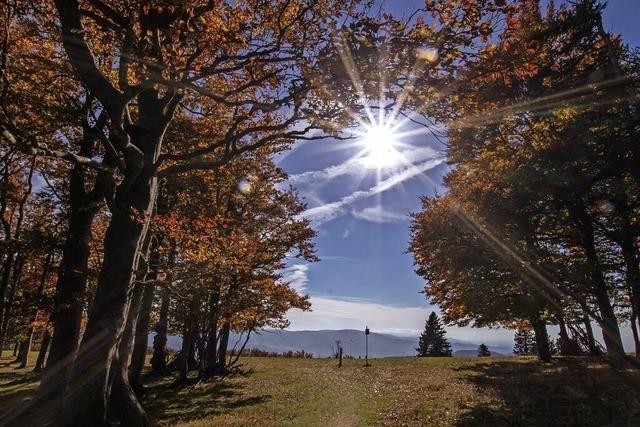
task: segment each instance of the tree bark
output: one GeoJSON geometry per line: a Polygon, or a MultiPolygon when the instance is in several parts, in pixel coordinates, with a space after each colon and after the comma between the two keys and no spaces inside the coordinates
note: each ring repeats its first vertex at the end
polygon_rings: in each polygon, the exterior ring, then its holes
{"type": "Polygon", "coordinates": [[[538,316],[531,319],[532,327],[533,325],[536,341],[536,345],[539,358],[541,362],[546,363],[551,363],[551,355],[549,343],[549,339],[548,334],[546,328],[546,322],[538,316]]]}
{"type": "Polygon", "coordinates": [[[47,353],[49,349],[51,340],[51,336],[48,330],[46,328],[41,342],[39,351],[38,355],[34,369],[34,372],[38,372],[43,370],[46,357],[47,353]]]}
{"type": "MultiPolygon", "coordinates": [[[[3,266],[3,272],[0,283],[0,358],[4,347],[9,321],[10,310],[14,299],[21,273],[22,265],[22,254],[18,251],[12,249],[8,252],[5,264],[3,266]],[[5,301],[7,294],[10,276],[12,278],[9,299],[5,301]]],[[[28,199],[32,192],[33,186],[33,176],[36,162],[35,157],[31,161],[27,181],[27,187],[20,200],[18,206],[18,214],[14,229],[13,236],[10,235],[10,225],[4,218],[6,204],[2,202],[2,221],[4,226],[5,240],[12,240],[18,241],[21,237],[23,221],[25,216],[25,207],[28,199]]],[[[9,178],[7,174],[5,178],[9,178]]]]}
{"type": "Polygon", "coordinates": [[[156,326],[154,339],[153,340],[153,352],[151,362],[152,373],[155,375],[165,375],[167,372],[167,355],[166,348],[168,324],[168,316],[170,300],[169,290],[165,288],[162,291],[162,297],[158,322],[156,326]]]}
{"type": "Polygon", "coordinates": [[[140,379],[144,365],[147,352],[150,318],[155,288],[155,284],[146,284],[144,288],[136,325],[135,330],[135,338],[129,371],[129,381],[134,391],[138,394],[142,391],[142,384],[140,379]]]}
{"type": "Polygon", "coordinates": [[[561,355],[569,355],[569,347],[571,340],[569,337],[569,335],[566,324],[563,318],[559,317],[558,321],[560,330],[560,342],[559,351],[561,355]]]}
{"type": "Polygon", "coordinates": [[[155,178],[150,179],[140,179],[136,190],[131,192],[130,197],[142,201],[145,206],[138,210],[147,218],[137,218],[132,211],[128,211],[120,207],[114,211],[107,231],[104,244],[104,257],[93,306],[90,312],[86,330],[77,357],[70,382],[72,393],[69,400],[79,410],[76,421],[96,425],[106,425],[107,419],[109,381],[112,362],[123,332],[130,300],[134,271],[142,245],[142,238],[148,226],[148,218],[155,195],[155,178]]]}
{"type": "Polygon", "coordinates": [[[586,312],[583,319],[583,323],[585,327],[585,331],[587,336],[587,341],[589,353],[592,356],[602,356],[596,344],[594,335],[593,330],[591,324],[591,320],[586,312]]]}
{"type": "Polygon", "coordinates": [[[632,311],[630,319],[630,324],[633,338],[634,342],[635,354],[637,359],[640,359],[640,338],[638,332],[637,324],[638,316],[634,309],[632,307],[632,311]]]}
{"type": "Polygon", "coordinates": [[[4,318],[5,306],[5,301],[7,292],[8,292],[11,274],[14,258],[14,254],[11,252],[6,255],[5,261],[4,259],[2,270],[2,274],[0,278],[0,357],[2,357],[2,353],[4,348],[4,332],[1,327],[2,319],[4,318]]]}
{"type": "MultiPolygon", "coordinates": [[[[91,195],[85,193],[85,172],[82,166],[76,165],[69,173],[69,219],[56,286],[51,320],[53,328],[50,348],[45,370],[38,392],[41,398],[47,400],[51,397],[62,396],[75,359],[80,341],[82,320],[86,302],[87,274],[92,226],[95,216],[100,208],[99,200],[103,192],[98,181],[91,195]]],[[[90,157],[93,151],[91,142],[86,134],[80,152],[82,156],[90,157]]]]}
{"type": "Polygon", "coordinates": [[[14,265],[13,273],[11,277],[11,283],[8,297],[5,303],[4,317],[2,318],[0,326],[0,348],[3,348],[5,342],[11,319],[11,309],[15,300],[21,277],[24,264],[23,254],[18,251],[14,265]]]}
{"type": "Polygon", "coordinates": [[[230,330],[230,323],[227,321],[225,321],[222,328],[220,332],[220,336],[216,368],[216,373],[224,373],[226,370],[226,361],[228,344],[229,340],[230,330]]]}
{"type": "Polygon", "coordinates": [[[181,351],[180,352],[178,362],[179,379],[183,382],[187,379],[189,369],[191,352],[195,330],[195,316],[196,300],[193,296],[189,305],[189,312],[185,321],[181,351]]]}
{"type": "Polygon", "coordinates": [[[139,403],[129,382],[129,362],[133,353],[134,339],[136,333],[137,319],[141,305],[144,292],[144,286],[138,283],[134,288],[125,328],[117,351],[113,360],[112,373],[113,383],[111,389],[111,406],[122,424],[128,426],[146,426],[151,425],[144,410],[139,403]]]}
{"type": "Polygon", "coordinates": [[[17,360],[16,360],[19,364],[18,368],[21,369],[26,368],[28,361],[28,356],[31,349],[32,342],[33,340],[34,330],[31,326],[28,331],[27,336],[20,344],[18,354],[17,360]]]}
{"type": "Polygon", "coordinates": [[[607,286],[595,244],[595,238],[592,220],[582,200],[575,200],[568,205],[570,214],[573,218],[575,223],[581,234],[581,242],[585,255],[589,271],[590,287],[591,292],[594,296],[600,312],[599,324],[603,332],[603,338],[607,350],[607,354],[612,360],[622,361],[626,359],[622,343],[620,331],[610,298],[608,294],[607,286]]]}
{"type": "Polygon", "coordinates": [[[208,323],[207,327],[208,331],[204,359],[204,371],[205,377],[210,377],[216,373],[216,368],[217,354],[216,350],[217,342],[218,316],[219,293],[215,290],[210,294],[209,304],[208,323]]]}

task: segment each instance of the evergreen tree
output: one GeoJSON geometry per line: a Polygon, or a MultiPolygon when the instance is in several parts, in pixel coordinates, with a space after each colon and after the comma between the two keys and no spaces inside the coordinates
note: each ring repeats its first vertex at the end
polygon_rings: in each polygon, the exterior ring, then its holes
{"type": "Polygon", "coordinates": [[[425,329],[421,335],[419,341],[419,346],[416,350],[419,357],[432,356],[452,356],[452,351],[450,345],[445,337],[446,332],[439,318],[434,311],[432,312],[425,324],[425,329]]]}
{"type": "Polygon", "coordinates": [[[536,346],[535,337],[532,331],[528,329],[523,329],[517,328],[514,338],[514,346],[513,353],[519,355],[533,355],[536,351],[536,346]]]}
{"type": "Polygon", "coordinates": [[[480,357],[487,357],[491,356],[491,353],[488,348],[484,343],[481,343],[478,348],[478,352],[477,356],[480,357]]]}

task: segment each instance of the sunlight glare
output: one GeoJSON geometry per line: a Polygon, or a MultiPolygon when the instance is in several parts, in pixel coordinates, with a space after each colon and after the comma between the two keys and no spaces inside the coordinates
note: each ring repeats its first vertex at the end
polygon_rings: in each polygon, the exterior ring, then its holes
{"type": "Polygon", "coordinates": [[[396,148],[398,142],[394,133],[388,126],[375,124],[367,127],[362,136],[362,142],[364,149],[363,157],[366,163],[370,167],[390,167],[396,165],[399,159],[399,154],[396,148]]]}

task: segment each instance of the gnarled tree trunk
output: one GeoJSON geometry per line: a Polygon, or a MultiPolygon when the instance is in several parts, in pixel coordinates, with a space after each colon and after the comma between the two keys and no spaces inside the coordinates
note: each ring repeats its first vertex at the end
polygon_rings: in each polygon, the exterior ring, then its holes
{"type": "Polygon", "coordinates": [[[111,389],[111,406],[123,424],[129,426],[135,426],[140,427],[149,425],[150,423],[144,410],[139,403],[129,382],[129,363],[133,350],[135,331],[137,324],[137,319],[142,301],[144,290],[144,286],[138,283],[134,289],[131,302],[128,313],[126,325],[117,351],[113,360],[112,373],[113,383],[111,389]]]}

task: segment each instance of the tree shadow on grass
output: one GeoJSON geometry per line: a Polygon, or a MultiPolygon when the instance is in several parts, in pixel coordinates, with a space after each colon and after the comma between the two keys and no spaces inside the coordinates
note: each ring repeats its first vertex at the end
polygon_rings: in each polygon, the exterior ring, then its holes
{"type": "Polygon", "coordinates": [[[171,377],[151,382],[145,390],[142,400],[143,406],[150,417],[157,421],[171,421],[172,424],[181,421],[188,421],[222,414],[236,408],[260,404],[269,400],[272,396],[266,395],[250,395],[244,392],[245,387],[241,384],[230,381],[226,378],[213,380],[206,382],[188,382],[186,387],[177,388],[173,379],[171,377]]]}
{"type": "Polygon", "coordinates": [[[637,372],[620,372],[613,369],[604,361],[584,358],[562,358],[544,366],[534,360],[521,359],[493,361],[458,368],[464,375],[466,380],[474,384],[485,399],[480,403],[471,405],[470,409],[456,425],[461,427],[475,426],[640,426],[640,378],[637,372]]]}

